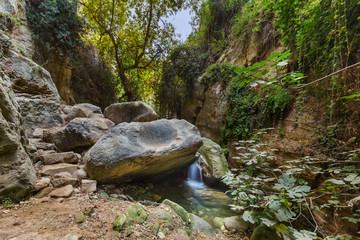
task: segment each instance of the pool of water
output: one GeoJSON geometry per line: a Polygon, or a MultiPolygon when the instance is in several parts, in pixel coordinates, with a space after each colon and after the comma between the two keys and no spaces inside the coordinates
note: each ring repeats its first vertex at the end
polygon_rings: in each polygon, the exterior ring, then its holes
{"type": "Polygon", "coordinates": [[[193,213],[210,222],[213,217],[227,217],[236,215],[230,208],[231,198],[225,194],[226,189],[209,187],[203,182],[201,170],[199,166],[199,160],[190,166],[187,172],[187,177],[181,181],[168,181],[157,185],[157,190],[163,199],[169,199],[184,207],[188,212],[193,213]]]}
{"type": "Polygon", "coordinates": [[[226,189],[218,187],[211,187],[206,185],[203,181],[201,170],[199,166],[200,159],[193,164],[182,174],[176,175],[159,182],[146,182],[127,184],[118,187],[122,189],[125,194],[130,196],[139,201],[147,200],[161,202],[165,199],[168,199],[179,204],[190,213],[192,213],[211,223],[214,217],[221,217],[223,218],[236,215],[230,208],[231,198],[225,194],[226,189]]]}

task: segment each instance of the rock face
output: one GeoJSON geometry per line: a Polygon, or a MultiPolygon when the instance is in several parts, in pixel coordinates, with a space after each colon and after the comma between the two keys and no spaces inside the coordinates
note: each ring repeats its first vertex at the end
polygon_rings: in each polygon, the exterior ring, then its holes
{"type": "Polygon", "coordinates": [[[60,104],[60,97],[49,73],[43,68],[30,59],[34,51],[34,47],[32,43],[30,31],[28,30],[23,1],[6,0],[1,2],[0,13],[0,20],[7,22],[15,22],[10,19],[16,19],[20,22],[20,26],[8,25],[3,25],[0,29],[0,44],[6,48],[6,51],[0,51],[0,66],[12,81],[16,99],[21,108],[21,114],[24,119],[24,125],[29,128],[44,127],[50,127],[57,126],[63,123],[63,118],[61,117],[60,104]],[[7,17],[11,21],[6,21],[7,17]]]}
{"type": "Polygon", "coordinates": [[[24,130],[21,125],[21,118],[19,112],[19,107],[16,102],[14,94],[11,88],[11,84],[9,78],[0,70],[0,202],[3,198],[7,197],[15,201],[17,201],[25,197],[31,193],[35,180],[35,171],[32,165],[32,163],[24,148],[27,144],[27,141],[25,137],[24,130]]]}
{"type": "MultiPolygon", "coordinates": [[[[219,82],[208,85],[203,81],[203,76],[202,76],[195,80],[192,87],[193,91],[193,94],[185,99],[184,105],[182,111],[182,117],[197,126],[203,136],[212,139],[213,141],[220,142],[223,140],[223,132],[225,125],[225,121],[224,116],[229,106],[227,98],[227,93],[230,85],[224,86],[219,82]]],[[[270,21],[262,26],[259,32],[254,32],[248,39],[239,41],[237,38],[231,39],[230,47],[223,52],[219,59],[219,62],[225,62],[239,66],[251,65],[258,61],[265,60],[270,54],[272,52],[281,50],[280,40],[275,33],[275,28],[270,21]]]]}
{"type": "Polygon", "coordinates": [[[219,145],[209,139],[205,138],[203,138],[203,146],[198,150],[202,157],[201,160],[201,165],[202,171],[205,177],[211,180],[215,180],[220,181],[225,174],[226,170],[228,169],[228,165],[227,160],[224,155],[219,145]]]}
{"type": "Polygon", "coordinates": [[[107,119],[103,118],[75,118],[66,125],[62,127],[58,128],[52,129],[44,134],[47,141],[53,142],[60,151],[80,151],[93,145],[105,134],[110,131],[111,128],[114,127],[114,123],[107,119]]]}
{"type": "Polygon", "coordinates": [[[14,84],[13,87],[16,94],[16,99],[21,108],[21,113],[25,121],[24,123],[26,127],[32,128],[43,127],[51,127],[61,125],[64,121],[61,115],[60,108],[60,97],[49,73],[44,69],[31,60],[12,51],[7,63],[7,68],[9,72],[9,76],[12,80],[14,84]]]}
{"type": "Polygon", "coordinates": [[[124,122],[148,122],[156,120],[159,118],[155,111],[147,104],[140,101],[135,101],[137,102],[117,103],[113,104],[107,107],[104,112],[106,117],[113,121],[116,125],[117,124],[124,122]]]}
{"type": "Polygon", "coordinates": [[[100,182],[108,183],[119,181],[129,181],[142,179],[150,177],[160,177],[190,164],[196,159],[195,155],[197,150],[202,145],[202,141],[199,132],[196,127],[184,120],[167,120],[164,119],[146,123],[140,123],[136,122],[119,124],[109,133],[98,141],[87,153],[84,157],[86,164],[86,169],[90,177],[100,182]]]}

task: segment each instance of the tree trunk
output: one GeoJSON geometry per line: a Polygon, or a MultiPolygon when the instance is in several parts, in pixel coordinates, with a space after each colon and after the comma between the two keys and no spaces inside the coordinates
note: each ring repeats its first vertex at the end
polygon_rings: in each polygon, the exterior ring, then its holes
{"type": "Polygon", "coordinates": [[[127,101],[135,101],[135,94],[132,92],[131,85],[128,78],[126,76],[124,72],[119,71],[119,75],[121,82],[122,85],[125,92],[125,96],[127,97],[127,101]]]}

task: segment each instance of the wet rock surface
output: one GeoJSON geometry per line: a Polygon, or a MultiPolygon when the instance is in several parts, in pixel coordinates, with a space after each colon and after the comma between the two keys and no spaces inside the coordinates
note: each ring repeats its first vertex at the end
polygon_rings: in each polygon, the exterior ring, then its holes
{"type": "Polygon", "coordinates": [[[205,178],[209,179],[209,181],[216,181],[220,182],[222,178],[225,174],[226,170],[228,170],[228,165],[227,160],[222,151],[220,145],[219,145],[211,140],[206,138],[203,138],[203,145],[199,150],[199,152],[203,158],[202,157],[201,167],[205,178]]]}

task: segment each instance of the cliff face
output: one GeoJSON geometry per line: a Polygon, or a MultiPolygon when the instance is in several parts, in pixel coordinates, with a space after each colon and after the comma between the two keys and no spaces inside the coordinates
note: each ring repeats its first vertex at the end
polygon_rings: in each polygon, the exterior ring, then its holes
{"type": "Polygon", "coordinates": [[[10,198],[14,201],[18,201],[31,193],[35,179],[35,171],[31,161],[26,151],[29,149],[28,141],[25,134],[25,129],[33,129],[39,127],[50,127],[57,126],[63,123],[64,121],[61,115],[60,104],[60,97],[49,73],[31,59],[34,49],[29,30],[28,30],[23,1],[5,0],[0,2],[0,34],[0,174],[0,200],[6,197],[10,198]]]}
{"type": "Polygon", "coordinates": [[[116,100],[115,84],[112,82],[113,78],[110,69],[106,67],[99,57],[96,49],[91,45],[89,46],[79,46],[76,53],[71,57],[62,57],[55,53],[47,53],[44,51],[40,51],[41,53],[40,59],[37,59],[38,62],[43,64],[44,67],[50,74],[63,102],[71,105],[77,103],[91,103],[104,109],[106,107],[115,102],[116,100]]]}
{"type": "MultiPolygon", "coordinates": [[[[199,129],[202,135],[217,142],[221,142],[223,138],[222,134],[224,129],[224,115],[228,108],[227,91],[229,90],[229,86],[222,86],[220,82],[214,83],[207,87],[203,80],[203,77],[200,77],[194,81],[193,88],[193,95],[185,100],[182,116],[187,120],[195,124],[199,129]]],[[[231,44],[222,54],[218,61],[219,63],[226,62],[239,66],[250,65],[256,62],[264,60],[269,56],[271,52],[280,50],[281,46],[280,42],[276,35],[274,26],[270,22],[262,25],[261,31],[252,33],[250,37],[244,40],[240,40],[234,37],[230,40],[231,44]]]]}
{"type": "Polygon", "coordinates": [[[62,124],[64,120],[61,116],[60,107],[60,97],[49,73],[43,68],[34,62],[31,58],[34,51],[34,47],[27,24],[23,1],[17,1],[5,0],[1,2],[2,9],[0,8],[2,21],[9,23],[1,28],[1,40],[7,39],[8,44],[3,46],[3,56],[0,61],[1,68],[10,79],[12,83],[12,88],[15,94],[15,98],[21,109],[21,114],[24,119],[24,125],[31,128],[42,127],[50,127],[62,124]]]}
{"type": "MultiPolygon", "coordinates": [[[[185,99],[185,101],[182,113],[182,117],[196,125],[203,136],[211,139],[219,143],[224,142],[223,134],[225,126],[225,121],[224,116],[229,107],[227,96],[231,84],[224,86],[218,81],[207,86],[203,75],[194,81],[193,86],[193,95],[185,99]]],[[[314,154],[313,146],[317,143],[317,136],[314,134],[319,127],[320,122],[322,118],[320,109],[315,110],[311,107],[315,105],[307,104],[302,110],[301,115],[295,107],[288,113],[283,115],[280,122],[275,125],[275,129],[271,134],[267,136],[266,142],[270,147],[281,149],[284,153],[305,155],[310,154],[314,154]]],[[[271,52],[281,51],[282,47],[274,27],[271,22],[267,22],[261,25],[261,31],[252,33],[246,40],[240,40],[233,37],[230,45],[222,54],[217,63],[225,62],[239,66],[250,65],[267,59],[271,52]]],[[[229,143],[230,153],[233,145],[229,143]]]]}

